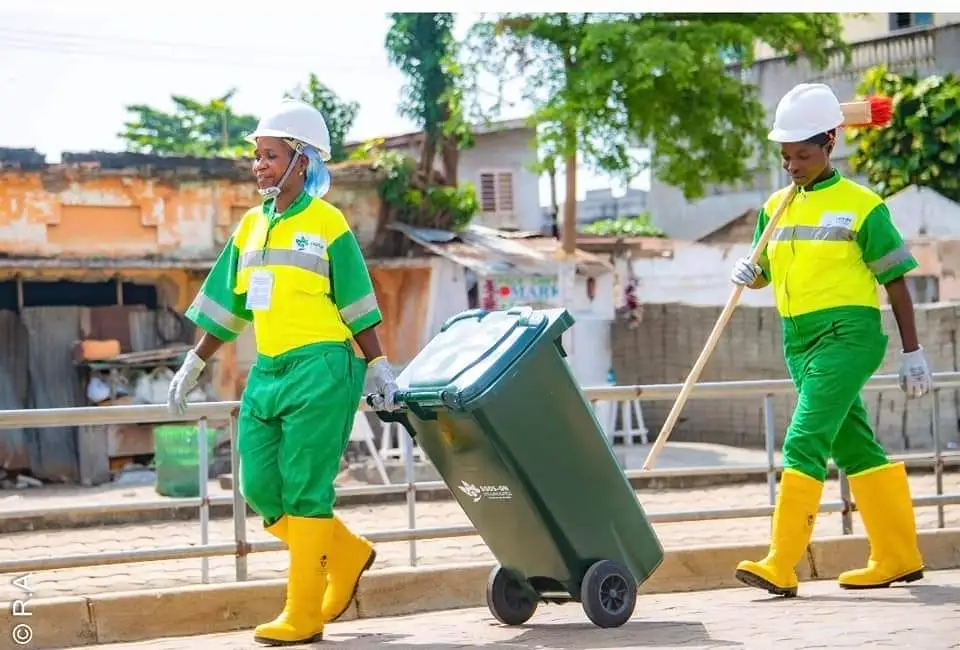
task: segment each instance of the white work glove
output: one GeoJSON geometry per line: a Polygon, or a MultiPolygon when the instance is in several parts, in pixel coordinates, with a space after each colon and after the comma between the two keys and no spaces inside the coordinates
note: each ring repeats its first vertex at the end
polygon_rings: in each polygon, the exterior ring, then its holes
{"type": "Polygon", "coordinates": [[[753,264],[748,257],[738,259],[733,268],[731,275],[731,281],[735,284],[746,286],[750,285],[760,277],[762,273],[762,268],[757,264],[753,264]]]}
{"type": "Polygon", "coordinates": [[[191,349],[188,353],[183,363],[169,384],[167,407],[171,414],[181,416],[185,414],[187,406],[187,395],[196,387],[197,381],[205,366],[205,362],[191,349]]]}
{"type": "Polygon", "coordinates": [[[919,346],[917,350],[907,353],[902,353],[899,375],[899,384],[901,389],[906,395],[908,399],[918,398],[929,392],[932,388],[933,381],[931,372],[925,357],[923,347],[919,346]]]}
{"type": "Polygon", "coordinates": [[[393,371],[386,357],[381,357],[370,364],[369,371],[374,381],[376,391],[371,397],[371,407],[378,411],[393,411],[399,408],[395,401],[395,396],[398,389],[393,371]]]}

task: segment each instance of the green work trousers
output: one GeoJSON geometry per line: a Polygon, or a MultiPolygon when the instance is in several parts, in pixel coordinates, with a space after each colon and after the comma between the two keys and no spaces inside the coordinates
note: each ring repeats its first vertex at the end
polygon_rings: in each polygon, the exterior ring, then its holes
{"type": "Polygon", "coordinates": [[[365,363],[357,357],[348,343],[318,343],[301,347],[275,357],[259,356],[250,371],[242,398],[239,418],[238,441],[241,492],[253,510],[270,526],[284,515],[303,517],[332,517],[335,494],[334,482],[348,441],[365,379],[365,363]]]}
{"type": "Polygon", "coordinates": [[[785,359],[792,379],[798,391],[798,401],[783,444],[784,466],[820,481],[825,481],[828,459],[832,456],[838,467],[849,476],[888,463],[885,451],[876,439],[860,394],[865,384],[881,365],[887,345],[879,310],[864,308],[842,308],[783,319],[785,359]]]}

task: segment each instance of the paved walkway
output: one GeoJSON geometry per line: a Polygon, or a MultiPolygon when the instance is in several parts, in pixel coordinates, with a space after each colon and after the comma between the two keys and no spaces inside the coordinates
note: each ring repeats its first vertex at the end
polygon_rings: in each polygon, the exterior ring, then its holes
{"type": "MultiPolygon", "coordinates": [[[[0,536],[0,560],[115,551],[199,544],[199,522],[189,521],[101,527],[97,528],[8,534],[0,536]]],[[[37,597],[76,595],[199,584],[201,580],[200,559],[114,565],[39,572],[29,578],[37,597]]],[[[769,503],[766,484],[744,484],[685,490],[640,490],[638,496],[648,513],[669,511],[757,506],[769,503]]],[[[666,548],[706,544],[766,542],[769,534],[769,518],[699,521],[657,525],[656,529],[666,548]]],[[[417,542],[418,562],[423,565],[494,560],[481,539],[476,536],[417,542]]],[[[360,532],[407,528],[407,512],[404,503],[375,506],[354,506],[339,511],[346,522],[360,532]]],[[[454,500],[417,503],[417,527],[465,525],[470,523],[454,500]]],[[[248,562],[250,579],[283,578],[288,560],[285,552],[251,554],[248,562]]],[[[409,552],[407,542],[379,545],[376,569],[408,565],[409,552]]],[[[214,583],[234,580],[233,557],[210,558],[210,578],[214,583]]],[[[210,522],[210,543],[233,542],[233,521],[227,518],[210,522]]],[[[841,535],[840,514],[823,515],[817,525],[815,537],[841,535]]],[[[933,475],[911,476],[911,486],[915,496],[935,494],[933,475]]],[[[253,517],[247,521],[248,541],[273,540],[253,517]]],[[[917,515],[920,528],[936,528],[936,508],[918,508],[917,515]]],[[[944,492],[960,493],[960,473],[945,474],[944,492]]],[[[16,590],[6,578],[0,582],[0,603],[16,597],[16,590]]],[[[946,507],[947,526],[960,526],[960,506],[946,507]]],[[[827,483],[823,500],[839,500],[839,483],[827,483]]],[[[863,531],[858,517],[854,518],[856,533],[863,531]]]]}
{"type": "MultiPolygon", "coordinates": [[[[626,650],[740,648],[750,650],[790,650],[856,648],[887,648],[929,650],[960,649],[960,571],[930,573],[925,581],[912,586],[872,592],[843,592],[831,581],[803,584],[800,599],[773,599],[755,590],[741,589],[644,596],[639,599],[634,618],[620,629],[604,630],[591,626],[578,605],[544,606],[525,627],[509,628],[495,623],[486,609],[459,610],[406,617],[355,621],[329,625],[323,647],[377,650],[454,650],[468,647],[513,650],[621,649],[626,650]]],[[[249,632],[229,634],[88,647],[83,650],[237,650],[257,647],[249,632]]]]}

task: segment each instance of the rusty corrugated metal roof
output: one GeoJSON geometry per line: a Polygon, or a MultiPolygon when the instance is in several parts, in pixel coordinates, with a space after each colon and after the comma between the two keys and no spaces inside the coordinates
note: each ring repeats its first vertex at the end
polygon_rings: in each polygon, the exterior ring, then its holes
{"type": "Polygon", "coordinates": [[[76,269],[85,270],[108,269],[169,269],[207,271],[212,268],[215,259],[140,258],[63,257],[51,258],[0,254],[0,269],[76,269]]]}
{"type": "MultiPolygon", "coordinates": [[[[165,179],[171,182],[222,179],[254,184],[254,179],[251,170],[252,158],[227,158],[92,151],[88,152],[64,152],[61,156],[62,163],[48,163],[45,156],[34,149],[0,148],[0,171],[11,173],[30,171],[40,172],[46,177],[68,176],[74,178],[101,176],[132,176],[165,179]]],[[[372,161],[346,161],[328,166],[337,183],[375,182],[381,174],[372,168],[372,161]]]]}
{"type": "Polygon", "coordinates": [[[629,237],[607,236],[579,235],[577,239],[577,246],[591,252],[612,253],[628,250],[634,257],[651,258],[669,258],[673,256],[676,249],[689,244],[689,242],[659,237],[629,237]]]}
{"type": "MultiPolygon", "coordinates": [[[[530,122],[530,118],[516,118],[475,124],[471,128],[472,136],[477,137],[517,130],[534,129],[530,122]]],[[[419,144],[424,136],[424,132],[420,130],[397,134],[380,136],[386,149],[392,149],[419,144]]],[[[362,146],[368,141],[379,138],[370,138],[366,140],[348,142],[344,144],[344,149],[349,152],[362,146]]]]}
{"type": "MultiPolygon", "coordinates": [[[[533,275],[551,275],[557,272],[561,247],[558,240],[535,233],[506,232],[474,225],[457,232],[413,227],[395,222],[391,227],[428,250],[483,275],[507,273],[519,273],[533,275]]],[[[575,258],[578,272],[587,276],[597,276],[613,271],[613,266],[601,257],[577,248],[575,258]]]]}

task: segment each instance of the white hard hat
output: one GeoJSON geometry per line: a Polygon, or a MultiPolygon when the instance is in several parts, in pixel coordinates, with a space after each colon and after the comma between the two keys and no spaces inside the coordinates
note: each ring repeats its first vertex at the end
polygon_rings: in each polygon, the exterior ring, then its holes
{"type": "Polygon", "coordinates": [[[330,136],[324,118],[316,108],[304,102],[286,97],[275,110],[261,118],[255,131],[245,137],[248,142],[255,143],[257,137],[273,137],[296,140],[316,148],[319,152],[323,161],[329,160],[331,156],[330,136]]]}
{"type": "Polygon", "coordinates": [[[773,128],[768,135],[769,140],[780,143],[802,142],[816,135],[839,127],[844,119],[839,100],[828,85],[820,83],[801,83],[786,93],[777,106],[773,128]]]}

